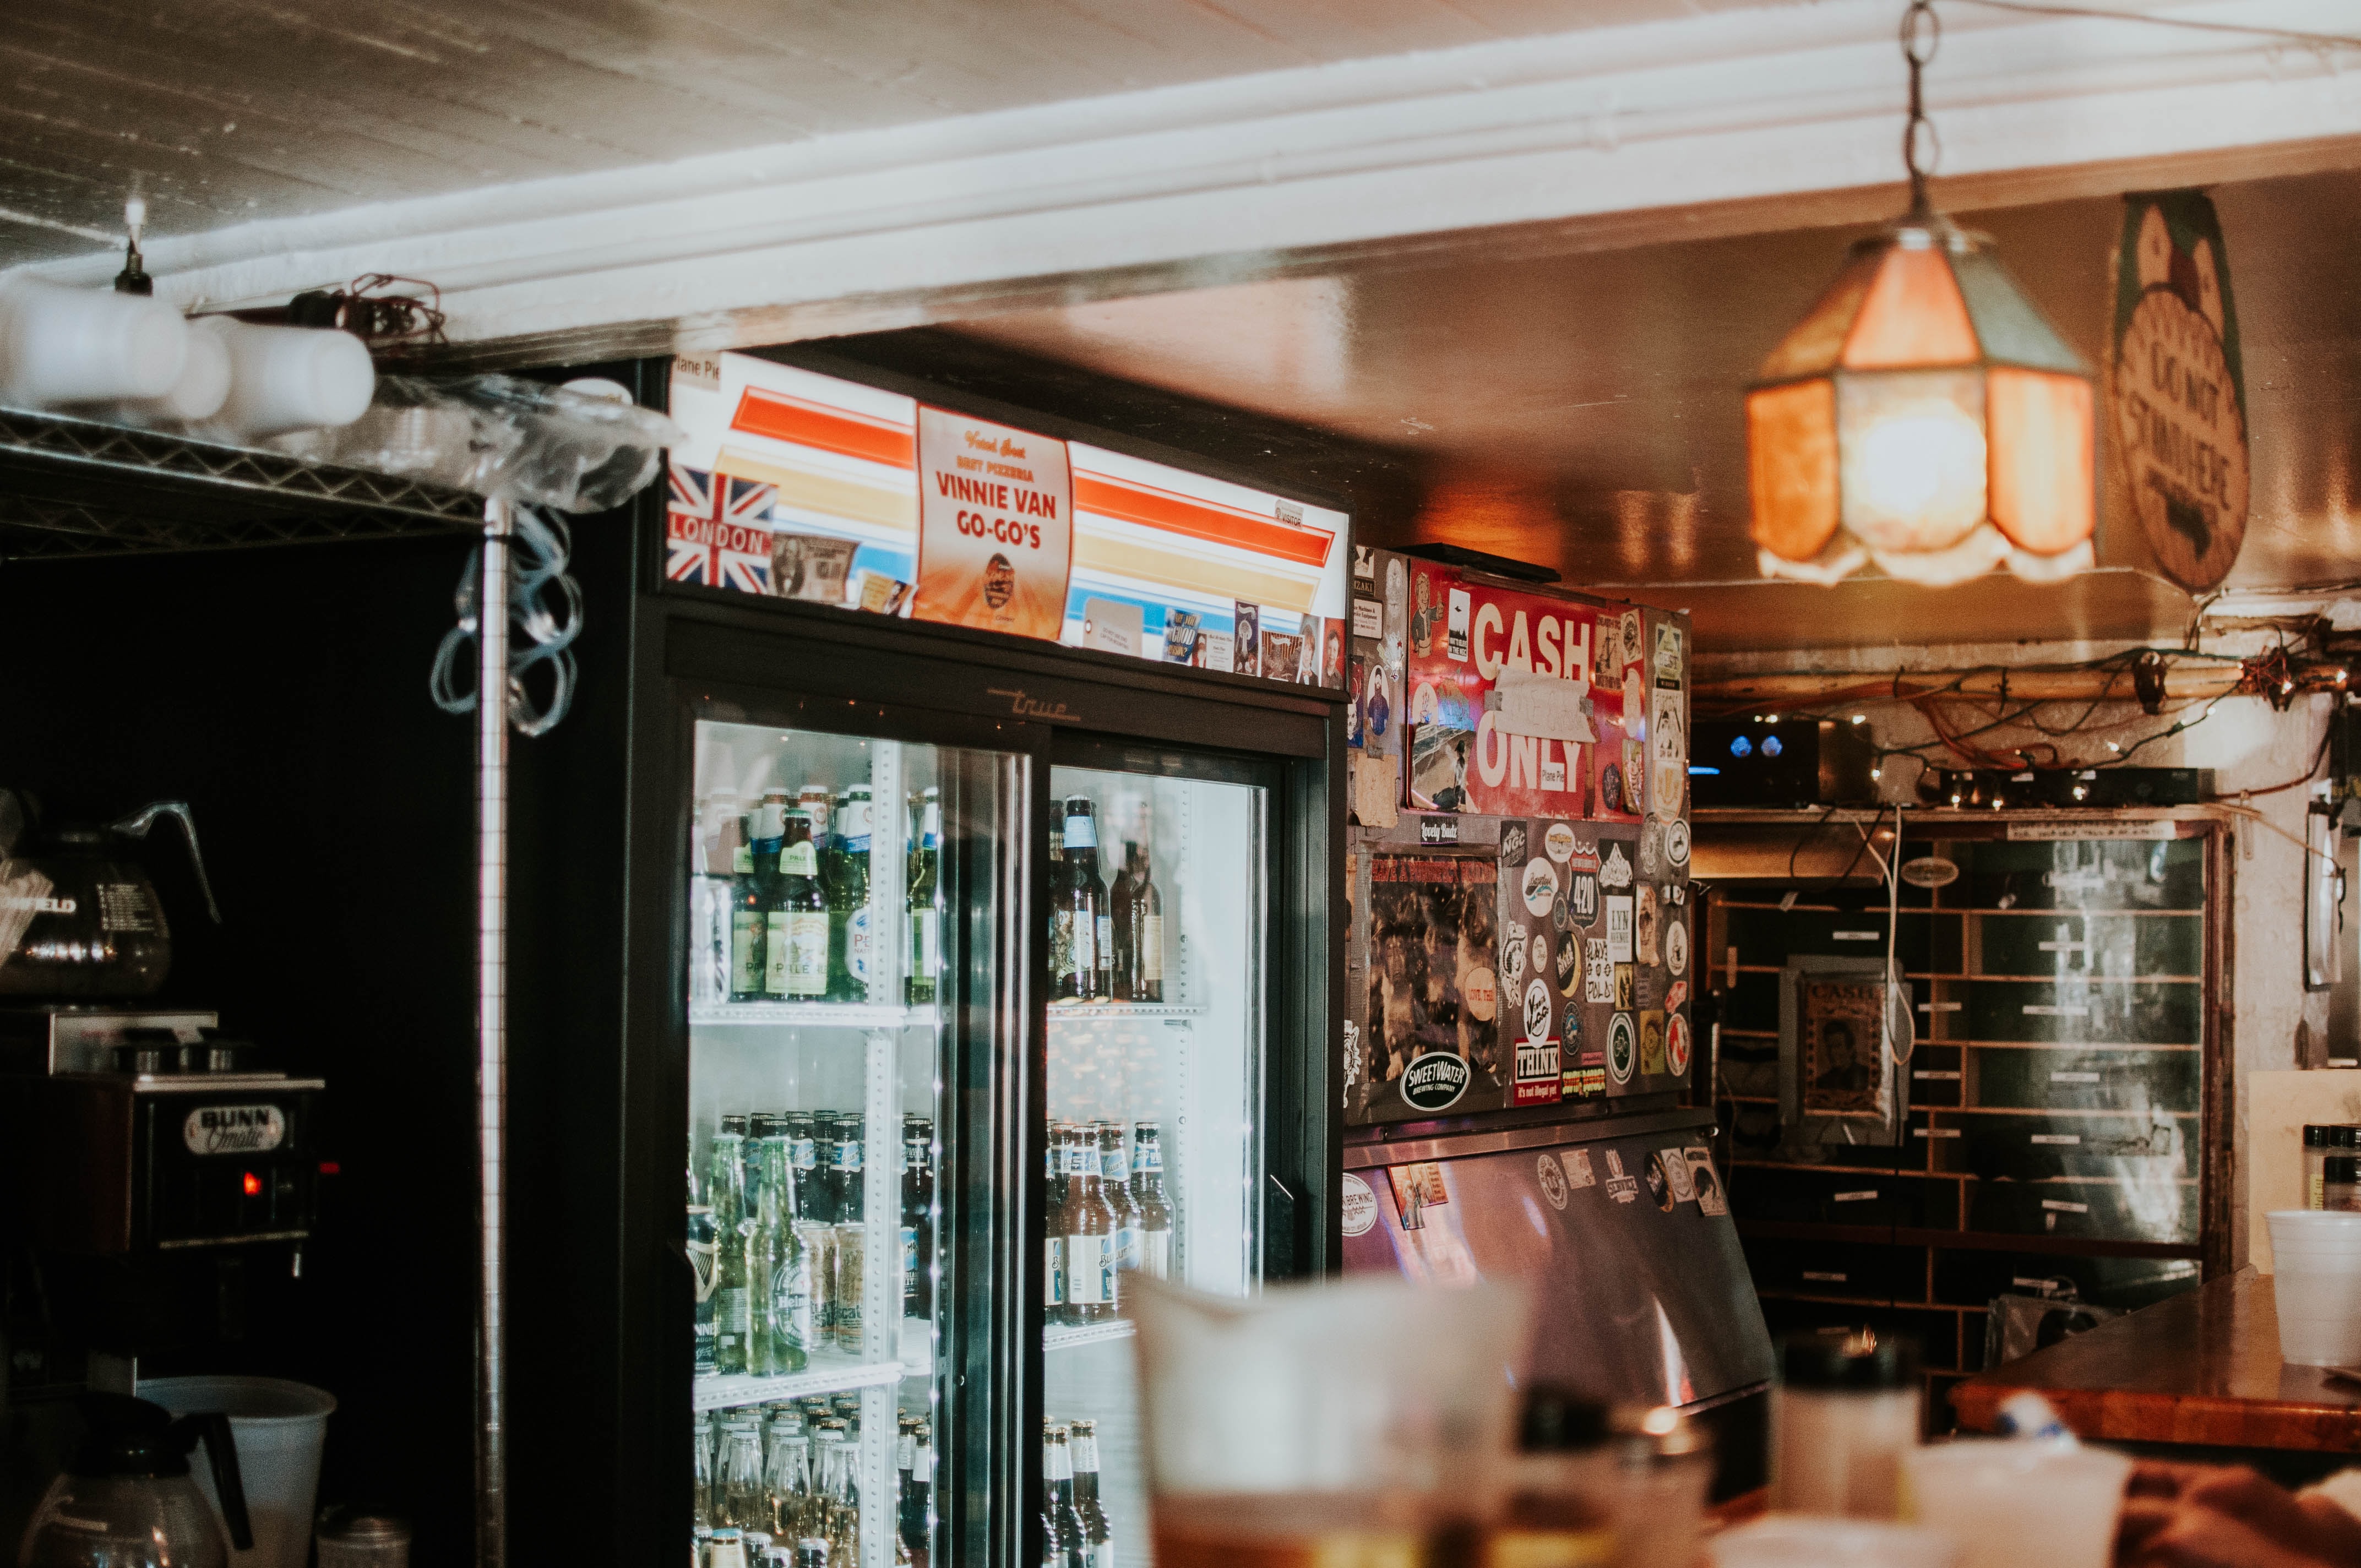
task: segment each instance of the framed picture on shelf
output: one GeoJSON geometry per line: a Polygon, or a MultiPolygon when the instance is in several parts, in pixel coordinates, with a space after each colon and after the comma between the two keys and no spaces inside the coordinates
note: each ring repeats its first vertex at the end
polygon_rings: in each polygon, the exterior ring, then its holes
{"type": "Polygon", "coordinates": [[[1882,1024],[1886,992],[1883,962],[1852,958],[1797,954],[1781,973],[1779,1070],[1783,1118],[1791,1144],[1837,1143],[1890,1145],[1900,1142],[1906,1124],[1906,1080],[1885,1047],[1882,1024]]]}

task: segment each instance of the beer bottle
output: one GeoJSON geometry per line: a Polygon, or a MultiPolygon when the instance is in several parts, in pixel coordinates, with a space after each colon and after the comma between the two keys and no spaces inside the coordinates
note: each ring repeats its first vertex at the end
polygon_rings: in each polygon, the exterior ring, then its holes
{"type": "Polygon", "coordinates": [[[918,821],[911,840],[906,892],[908,915],[908,938],[906,954],[906,1003],[912,1007],[931,1006],[937,1000],[942,959],[940,938],[939,863],[941,828],[939,791],[930,785],[913,800],[919,804],[918,821]]]}
{"type": "Polygon", "coordinates": [[[687,1210],[686,1254],[691,1266],[696,1292],[694,1326],[695,1339],[694,1376],[706,1376],[716,1372],[718,1302],[714,1299],[718,1283],[719,1248],[711,1207],[694,1201],[697,1196],[692,1170],[687,1210]]]}
{"type": "Polygon", "coordinates": [[[1127,1180],[1122,1124],[1115,1122],[1093,1123],[1092,1131],[1098,1143],[1102,1190],[1115,1215],[1116,1244],[1116,1266],[1119,1272],[1127,1272],[1139,1266],[1140,1234],[1140,1212],[1127,1180]]]}
{"type": "Polygon", "coordinates": [[[810,1221],[817,1217],[815,1208],[818,1194],[818,1162],[814,1117],[807,1113],[787,1117],[785,1131],[789,1143],[794,1186],[793,1217],[798,1221],[810,1221]]]}
{"type": "Polygon", "coordinates": [[[812,838],[816,828],[809,819],[796,815],[788,818],[787,843],[777,858],[780,878],[769,918],[770,943],[768,991],[778,1000],[817,1001],[826,997],[829,970],[829,916],[818,879],[818,852],[812,838]]]}
{"type": "Polygon", "coordinates": [[[1071,1421],[1071,1456],[1076,1506],[1083,1522],[1090,1568],[1114,1568],[1115,1555],[1111,1527],[1101,1500],[1099,1461],[1094,1420],[1079,1419],[1071,1421]]]}
{"type": "Polygon", "coordinates": [[[716,792],[699,800],[691,849],[691,939],[689,999],[693,1003],[730,1001],[733,994],[733,920],[737,850],[742,847],[741,802],[734,796],[716,792]]]}
{"type": "Polygon", "coordinates": [[[1119,1306],[1115,1213],[1102,1189],[1100,1147],[1095,1134],[1088,1125],[1078,1127],[1070,1145],[1069,1194],[1065,1211],[1068,1321],[1077,1323],[1097,1321],[1118,1315],[1119,1306]]]}
{"type": "Polygon", "coordinates": [[[902,1315],[906,1319],[926,1320],[931,1318],[935,1183],[931,1162],[932,1127],[923,1119],[912,1118],[906,1121],[903,1146],[900,1241],[902,1258],[902,1315]]]}
{"type": "Polygon", "coordinates": [[[712,1146],[708,1188],[719,1250],[715,1293],[715,1371],[727,1376],[747,1372],[752,1326],[752,1303],[746,1268],[746,1235],[751,1227],[746,1212],[741,1134],[726,1130],[716,1133],[712,1146]]]}
{"type": "Polygon", "coordinates": [[[1120,880],[1122,889],[1114,902],[1116,924],[1115,945],[1116,972],[1113,994],[1115,1000],[1144,1003],[1161,1003],[1163,926],[1160,892],[1152,880],[1150,823],[1147,806],[1140,807],[1140,839],[1126,843],[1126,869],[1120,880]]]}
{"type": "Polygon", "coordinates": [[[1097,824],[1094,806],[1087,795],[1070,795],[1064,803],[1063,854],[1067,871],[1062,906],[1071,912],[1073,936],[1072,978],[1061,994],[1072,1000],[1104,1001],[1112,977],[1112,919],[1099,868],[1097,824]]]}
{"type": "Polygon", "coordinates": [[[1133,1196],[1140,1214],[1139,1269],[1147,1275],[1159,1279],[1171,1277],[1172,1234],[1175,1228],[1175,1213],[1165,1193],[1159,1133],[1157,1124],[1151,1121],[1136,1122],[1133,1134],[1132,1179],[1133,1196]]]}
{"type": "Polygon", "coordinates": [[[1064,1124],[1051,1124],[1047,1143],[1049,1171],[1045,1183],[1044,1204],[1044,1246],[1045,1270],[1044,1322],[1051,1325],[1068,1322],[1066,1257],[1063,1224],[1064,1191],[1064,1124]]]}
{"type": "Polygon", "coordinates": [[[1060,1423],[1050,1423],[1046,1426],[1045,1441],[1044,1504],[1056,1519],[1063,1568],[1092,1568],[1086,1526],[1076,1506],[1068,1428],[1060,1423]]]}
{"type": "Polygon", "coordinates": [[[935,1464],[930,1423],[921,1419],[914,1428],[914,1459],[909,1487],[906,1498],[910,1532],[908,1539],[913,1552],[926,1550],[931,1516],[931,1493],[935,1464]]]}
{"type": "Polygon", "coordinates": [[[836,806],[834,830],[829,841],[826,892],[829,914],[829,999],[843,1003],[865,1003],[868,999],[868,980],[872,966],[870,868],[873,811],[869,786],[851,785],[836,806]]]}
{"type": "Polygon", "coordinates": [[[1047,875],[1047,897],[1050,914],[1049,961],[1050,972],[1049,1000],[1069,999],[1073,961],[1073,912],[1066,897],[1069,870],[1063,852],[1062,803],[1054,813],[1049,836],[1049,863],[1047,875]]]}
{"type": "Polygon", "coordinates": [[[840,1223],[858,1225],[864,1218],[865,1192],[865,1119],[858,1113],[848,1113],[838,1115],[833,1165],[837,1199],[835,1219],[840,1223]]]}
{"type": "Polygon", "coordinates": [[[762,1298],[757,1306],[755,1373],[773,1376],[804,1370],[812,1339],[810,1262],[793,1224],[793,1175],[789,1139],[775,1129],[761,1138],[761,1182],[756,1200],[756,1223],[752,1243],[750,1276],[762,1298]]]}
{"type": "Polygon", "coordinates": [[[738,841],[731,852],[730,1000],[741,1002],[766,999],[766,921],[770,879],[758,873],[753,837],[759,834],[771,804],[765,800],[751,823],[741,817],[738,841]]]}

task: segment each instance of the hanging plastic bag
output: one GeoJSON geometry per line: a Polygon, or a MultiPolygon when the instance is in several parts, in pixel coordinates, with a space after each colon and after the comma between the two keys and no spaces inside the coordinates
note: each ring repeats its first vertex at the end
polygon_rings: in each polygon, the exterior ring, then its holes
{"type": "Polygon", "coordinates": [[[480,375],[456,378],[380,377],[374,403],[358,420],[338,430],[305,433],[280,442],[280,448],[309,461],[359,468],[579,514],[620,506],[654,477],[664,447],[685,441],[685,433],[663,414],[582,391],[508,376],[480,375]]]}

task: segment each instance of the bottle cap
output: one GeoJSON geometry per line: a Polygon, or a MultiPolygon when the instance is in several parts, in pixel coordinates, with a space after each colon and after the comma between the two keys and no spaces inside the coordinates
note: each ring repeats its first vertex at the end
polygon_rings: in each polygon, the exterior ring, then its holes
{"type": "Polygon", "coordinates": [[[1918,1366],[1917,1348],[1909,1341],[1864,1331],[1842,1335],[1806,1333],[1791,1334],[1784,1341],[1782,1357],[1784,1381],[1787,1387],[1859,1392],[1891,1390],[1916,1387],[1918,1366]]]}
{"type": "Polygon", "coordinates": [[[1610,1409],[1605,1404],[1563,1386],[1538,1384],[1528,1389],[1521,1416],[1519,1445],[1522,1451],[1562,1453],[1593,1448],[1608,1441],[1612,1431],[1610,1409]]]}

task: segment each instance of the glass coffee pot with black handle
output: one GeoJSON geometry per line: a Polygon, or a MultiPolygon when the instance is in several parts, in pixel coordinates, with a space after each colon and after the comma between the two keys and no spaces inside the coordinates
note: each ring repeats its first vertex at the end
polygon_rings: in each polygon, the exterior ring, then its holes
{"type": "Polygon", "coordinates": [[[175,1418],[153,1403],[116,1394],[87,1394],[79,1403],[87,1430],[65,1472],[53,1482],[30,1523],[17,1559],[21,1568],[228,1568],[230,1545],[248,1552],[253,1541],[228,1416],[214,1413],[175,1418]],[[200,1439],[204,1442],[230,1540],[225,1543],[213,1508],[190,1476],[189,1455],[200,1439]]]}
{"type": "Polygon", "coordinates": [[[173,946],[163,905],[142,859],[148,832],[159,818],[170,817],[181,827],[209,915],[221,922],[205,873],[190,808],[184,801],[157,802],[105,826],[42,826],[27,796],[0,789],[0,998],[107,999],[147,997],[161,986],[170,968],[173,946]]]}

